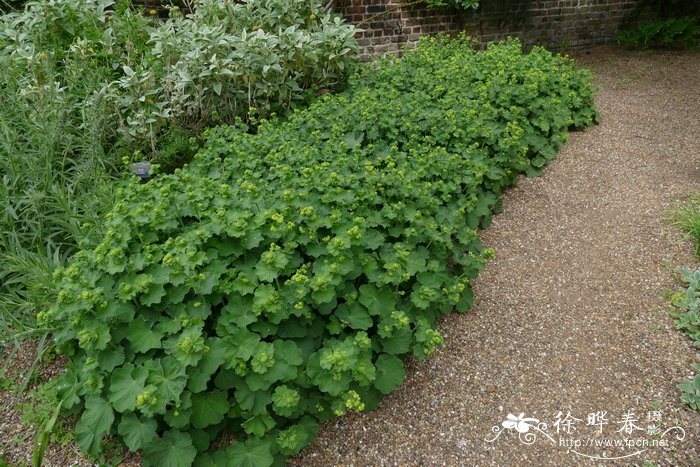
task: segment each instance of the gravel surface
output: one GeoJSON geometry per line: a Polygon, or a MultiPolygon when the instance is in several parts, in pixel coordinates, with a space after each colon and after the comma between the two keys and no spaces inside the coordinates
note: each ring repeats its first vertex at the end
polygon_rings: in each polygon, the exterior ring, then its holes
{"type": "MultiPolygon", "coordinates": [[[[646,461],[665,466],[700,466],[700,414],[681,404],[676,384],[689,375],[695,352],[688,339],[674,327],[663,292],[681,286],[672,271],[677,265],[695,266],[690,242],[661,222],[671,207],[700,185],[700,54],[627,52],[613,46],[579,53],[575,58],[594,71],[601,90],[596,101],[604,122],[572,137],[542,177],[523,180],[505,195],[504,210],[481,237],[497,253],[475,284],[476,304],[468,314],[446,316],[440,323],[446,346],[426,361],[409,361],[407,381],[374,412],[347,416],[323,424],[317,441],[290,462],[300,466],[356,465],[540,466],[597,465],[643,465],[646,461]],[[522,434],[501,427],[509,414],[520,414],[546,424],[522,434]],[[608,441],[666,442],[667,446],[603,447],[592,443],[608,441]],[[595,436],[596,427],[587,425],[588,414],[604,412],[602,435],[595,436]],[[678,428],[661,437],[645,432],[649,425],[659,426],[661,431],[678,426],[684,430],[685,438],[677,440],[678,428]],[[641,430],[625,433],[625,413],[641,430]],[[566,414],[578,419],[566,434],[566,414]],[[619,460],[590,459],[626,457],[619,460]]],[[[0,457],[14,465],[31,461],[32,429],[21,424],[17,405],[27,398],[0,390],[0,457]]],[[[86,463],[71,447],[50,447],[45,465],[60,466],[86,463]]],[[[26,371],[31,362],[31,344],[13,361],[13,371],[26,371]]],[[[60,361],[41,369],[42,376],[60,370],[60,361]]]]}
{"type": "Polygon", "coordinates": [[[465,465],[469,466],[548,465],[642,465],[646,462],[666,466],[695,466],[700,460],[700,414],[681,404],[676,384],[690,374],[694,351],[688,338],[674,328],[662,291],[680,286],[671,269],[679,265],[694,265],[691,244],[661,222],[670,207],[700,185],[700,55],[687,53],[639,53],[610,47],[576,54],[579,61],[594,71],[600,91],[596,99],[603,123],[573,136],[541,178],[522,179],[504,198],[504,210],[482,235],[485,244],[497,252],[475,283],[476,304],[467,315],[449,314],[440,323],[446,346],[427,361],[410,362],[407,381],[372,413],[352,415],[323,424],[317,441],[293,460],[294,465],[315,466],[342,465],[465,465]],[[495,441],[486,443],[509,414],[522,414],[548,424],[544,435],[530,428],[536,438],[518,437],[518,431],[504,429],[495,441]],[[646,434],[648,425],[658,425],[662,432],[677,425],[686,431],[683,441],[674,438],[681,431],[672,429],[663,438],[646,434]],[[604,439],[641,441],[641,447],[607,447],[594,444],[604,439]],[[597,426],[587,425],[589,414],[605,411],[602,435],[596,436],[597,426]],[[625,416],[643,430],[623,431],[625,416]],[[653,439],[668,441],[668,447],[648,446],[653,439]],[[585,458],[630,456],[617,461],[585,458]],[[566,433],[567,414],[577,418],[566,433]]]}

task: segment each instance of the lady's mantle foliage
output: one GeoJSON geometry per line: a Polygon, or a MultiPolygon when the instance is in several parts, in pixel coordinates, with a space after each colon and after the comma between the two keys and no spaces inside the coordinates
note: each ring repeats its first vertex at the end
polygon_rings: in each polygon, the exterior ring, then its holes
{"type": "Polygon", "coordinates": [[[468,39],[432,38],[399,61],[389,61],[355,79],[345,94],[325,97],[286,121],[262,122],[255,136],[236,128],[217,128],[189,167],[124,191],[107,221],[110,230],[98,245],[82,250],[68,268],[55,272],[63,287],[56,305],[41,318],[55,324],[58,347],[70,357],[69,371],[61,379],[64,405],[83,412],[76,429],[80,447],[91,453],[98,453],[103,435],[118,433],[131,450],[143,449],[144,465],[225,464],[267,465],[299,451],[315,437],[315,420],[375,407],[381,396],[396,389],[404,378],[403,358],[410,354],[422,359],[443,342],[435,328],[438,316],[451,310],[467,311],[473,299],[469,284],[492,252],[482,249],[475,228],[487,224],[499,193],[523,172],[538,173],[566,139],[567,129],[591,124],[596,117],[588,73],[575,70],[571,61],[538,48],[525,55],[516,40],[491,46],[477,53],[468,39]],[[211,442],[226,430],[238,440],[221,452],[206,454],[211,442]]]}

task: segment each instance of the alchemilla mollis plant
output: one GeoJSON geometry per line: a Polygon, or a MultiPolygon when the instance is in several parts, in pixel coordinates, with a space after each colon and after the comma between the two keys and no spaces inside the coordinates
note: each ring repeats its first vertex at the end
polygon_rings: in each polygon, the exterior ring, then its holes
{"type": "Polygon", "coordinates": [[[501,192],[522,173],[538,174],[566,140],[568,129],[585,127],[596,120],[589,73],[576,69],[572,61],[537,47],[525,55],[517,41],[489,45],[486,51],[477,52],[469,39],[428,38],[402,59],[365,67],[344,93],[324,97],[284,120],[263,121],[252,135],[243,124],[210,130],[207,142],[189,166],[141,185],[136,182],[121,191],[106,221],[104,237],[94,243],[84,243],[70,265],[54,272],[61,289],[54,306],[39,317],[53,328],[57,348],[69,358],[68,368],[58,384],[64,407],[80,414],[75,438],[86,453],[97,454],[106,435],[118,435],[131,450],[141,450],[145,466],[234,465],[271,466],[298,452],[314,438],[318,420],[375,408],[381,396],[395,390],[405,378],[403,360],[409,355],[424,359],[443,343],[436,325],[439,316],[452,310],[467,311],[473,300],[470,284],[493,252],[482,247],[475,229],[487,225],[501,192]],[[235,441],[213,452],[211,445],[224,436],[235,441]]]}

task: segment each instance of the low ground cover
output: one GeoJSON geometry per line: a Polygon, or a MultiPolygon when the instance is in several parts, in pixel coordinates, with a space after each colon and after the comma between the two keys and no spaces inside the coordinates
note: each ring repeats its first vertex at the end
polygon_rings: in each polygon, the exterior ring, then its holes
{"type": "Polygon", "coordinates": [[[61,289],[55,305],[39,316],[41,324],[51,329],[59,351],[69,356],[68,370],[56,384],[65,409],[81,415],[76,427],[77,443],[88,453],[98,455],[104,435],[118,434],[131,450],[142,450],[144,465],[236,464],[269,465],[299,451],[314,438],[317,420],[375,407],[382,396],[402,384],[405,356],[426,357],[443,341],[435,326],[438,316],[451,310],[466,311],[472,303],[470,284],[492,252],[482,248],[475,229],[486,226],[498,204],[498,195],[522,173],[537,174],[555,155],[570,129],[586,127],[596,120],[589,73],[576,69],[572,61],[537,47],[525,54],[516,40],[494,45],[479,53],[470,39],[430,38],[401,59],[363,68],[342,94],[326,96],[285,119],[263,120],[252,135],[242,122],[208,131],[207,141],[190,165],[143,185],[134,183],[122,189],[105,223],[105,237],[84,243],[71,264],[53,274],[61,289]],[[211,447],[233,437],[234,442],[215,451],[211,447]]]}

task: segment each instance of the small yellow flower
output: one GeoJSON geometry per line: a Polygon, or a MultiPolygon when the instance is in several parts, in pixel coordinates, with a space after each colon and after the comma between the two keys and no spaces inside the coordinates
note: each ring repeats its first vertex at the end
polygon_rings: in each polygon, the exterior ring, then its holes
{"type": "Polygon", "coordinates": [[[156,15],[157,13],[158,12],[154,9],[151,9],[149,12],[150,15],[156,15]]]}

